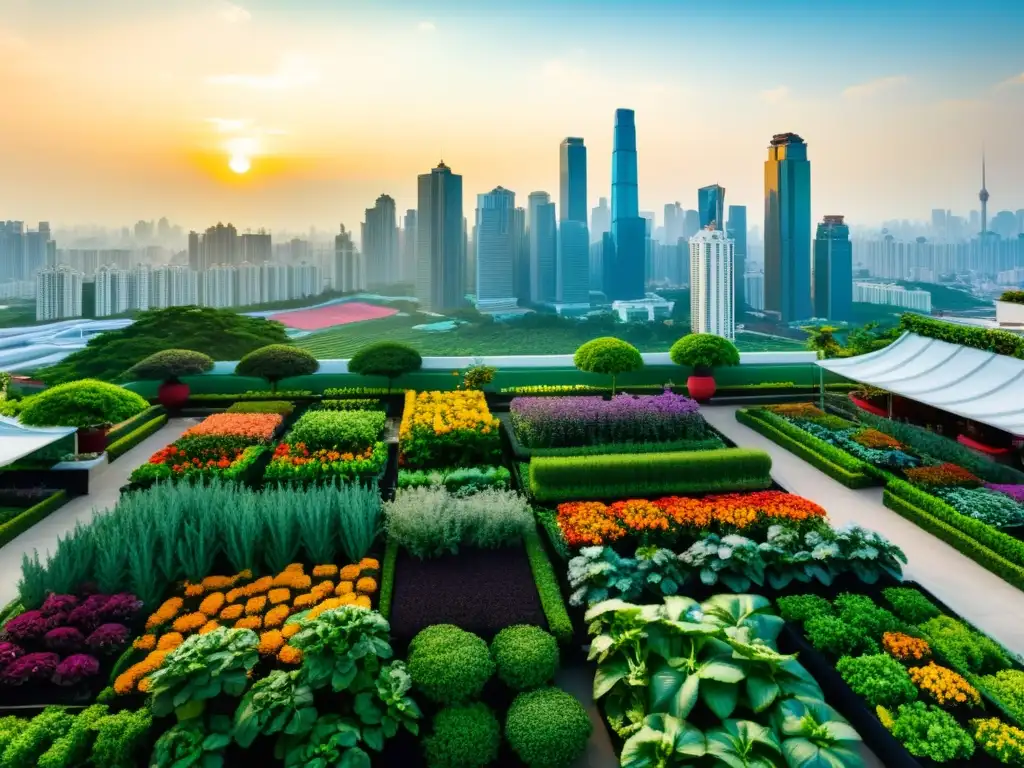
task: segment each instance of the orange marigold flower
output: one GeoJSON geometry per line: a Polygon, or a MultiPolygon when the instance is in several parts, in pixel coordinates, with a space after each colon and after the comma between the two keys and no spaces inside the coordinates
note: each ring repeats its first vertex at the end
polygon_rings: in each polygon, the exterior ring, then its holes
{"type": "Polygon", "coordinates": [[[307,575],[299,573],[295,573],[291,582],[291,588],[297,591],[309,590],[312,584],[311,578],[307,575]]]}
{"type": "Polygon", "coordinates": [[[200,629],[198,633],[200,635],[209,633],[217,629],[221,626],[220,623],[215,620],[210,620],[200,629]]]}
{"type": "Polygon", "coordinates": [[[359,577],[361,573],[361,569],[360,565],[347,565],[340,569],[339,577],[341,580],[356,581],[359,577]]]}
{"type": "Polygon", "coordinates": [[[290,638],[299,632],[301,628],[298,622],[295,623],[285,624],[281,631],[283,635],[286,639],[290,638]]]}
{"type": "Polygon", "coordinates": [[[377,581],[371,577],[361,577],[356,584],[356,591],[365,595],[374,594],[377,590],[377,581]]]}
{"type": "Polygon", "coordinates": [[[149,691],[150,685],[150,677],[146,677],[138,682],[137,689],[140,692],[145,693],[149,691]]]}
{"type": "Polygon", "coordinates": [[[379,571],[380,567],[378,559],[366,557],[361,560],[359,564],[362,571],[379,571]]]}
{"type": "Polygon", "coordinates": [[[173,630],[183,634],[187,634],[198,630],[208,621],[208,617],[204,614],[199,612],[195,612],[176,618],[172,625],[173,630]]]}
{"type": "Polygon", "coordinates": [[[233,577],[218,575],[205,577],[202,581],[202,585],[208,590],[223,590],[233,586],[237,577],[233,577]]]}
{"type": "Polygon", "coordinates": [[[274,629],[264,632],[260,635],[260,639],[258,649],[259,655],[270,656],[276,655],[285,643],[285,639],[279,630],[274,629]]]}
{"type": "Polygon", "coordinates": [[[264,626],[270,628],[281,626],[291,613],[291,609],[286,605],[278,605],[268,611],[264,617],[264,626]]]}
{"type": "Polygon", "coordinates": [[[299,563],[290,563],[284,570],[287,572],[295,572],[302,573],[304,572],[304,568],[303,564],[299,563]]]}
{"type": "Polygon", "coordinates": [[[284,645],[279,652],[277,658],[281,663],[291,665],[301,664],[303,656],[301,651],[289,645],[284,645]]]}
{"type": "Polygon", "coordinates": [[[248,615],[257,615],[262,613],[267,602],[266,596],[262,596],[253,597],[248,600],[245,606],[245,613],[248,615]]]}
{"type": "Polygon", "coordinates": [[[364,594],[360,594],[355,598],[354,605],[362,608],[369,609],[371,608],[371,601],[370,597],[364,594]]]}
{"type": "Polygon", "coordinates": [[[172,650],[182,644],[184,637],[179,632],[171,632],[165,634],[159,638],[156,646],[157,650],[166,651],[172,650]]]}
{"type": "Polygon", "coordinates": [[[226,606],[220,613],[219,618],[226,621],[231,621],[240,618],[242,615],[244,607],[241,603],[226,606]]]}
{"type": "Polygon", "coordinates": [[[269,600],[272,605],[276,605],[288,602],[291,596],[288,588],[276,588],[270,590],[268,594],[269,600]]]}
{"type": "Polygon", "coordinates": [[[256,580],[245,587],[243,594],[248,597],[266,593],[274,584],[274,578],[267,576],[256,580]]]}
{"type": "Polygon", "coordinates": [[[239,581],[247,581],[251,579],[253,575],[251,569],[244,569],[234,576],[234,580],[236,584],[239,581]]]}
{"type": "Polygon", "coordinates": [[[330,598],[311,609],[308,613],[306,618],[310,620],[314,619],[325,612],[331,610],[341,607],[344,603],[341,598],[330,598]]]}
{"type": "Polygon", "coordinates": [[[233,603],[245,595],[245,588],[240,587],[238,588],[234,588],[228,591],[226,595],[226,603],[233,603]]]}
{"type": "Polygon", "coordinates": [[[260,616],[246,616],[236,621],[234,627],[237,629],[250,629],[255,630],[261,627],[262,620],[260,616]]]}
{"type": "Polygon", "coordinates": [[[205,587],[201,584],[191,584],[186,582],[184,592],[185,597],[195,597],[203,595],[205,591],[205,587]]]}
{"type": "Polygon", "coordinates": [[[221,592],[212,592],[203,599],[199,606],[199,611],[208,616],[216,616],[225,603],[225,595],[221,592]]]}
{"type": "Polygon", "coordinates": [[[353,592],[342,593],[337,599],[341,601],[341,605],[347,605],[354,604],[358,596],[353,592]]]}
{"type": "Polygon", "coordinates": [[[344,595],[344,594],[353,592],[354,586],[352,581],[340,581],[335,591],[335,595],[340,596],[344,595]]]}
{"type": "Polygon", "coordinates": [[[140,650],[144,650],[149,651],[155,648],[157,637],[152,634],[145,634],[136,639],[133,643],[133,648],[140,650]]]}
{"type": "Polygon", "coordinates": [[[168,654],[168,651],[153,651],[142,661],[130,667],[115,680],[114,688],[116,693],[123,695],[130,693],[135,689],[141,679],[150,674],[159,668],[168,654]]]}
{"type": "Polygon", "coordinates": [[[146,629],[152,629],[166,623],[175,618],[185,603],[181,597],[174,597],[165,601],[156,612],[149,617],[146,623],[146,629]]]}
{"type": "Polygon", "coordinates": [[[311,607],[317,604],[322,598],[311,592],[302,594],[296,597],[293,603],[295,609],[300,611],[311,607]]]}
{"type": "Polygon", "coordinates": [[[924,640],[898,632],[885,632],[882,638],[882,645],[886,652],[900,661],[920,661],[929,659],[931,655],[930,645],[924,640]]]}
{"type": "Polygon", "coordinates": [[[312,570],[312,576],[315,578],[327,578],[334,577],[338,571],[338,567],[333,564],[316,565],[312,570]]]}

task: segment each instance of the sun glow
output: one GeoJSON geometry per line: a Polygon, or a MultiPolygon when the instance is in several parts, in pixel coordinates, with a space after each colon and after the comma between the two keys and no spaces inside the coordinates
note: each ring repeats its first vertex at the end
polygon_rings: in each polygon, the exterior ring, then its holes
{"type": "Polygon", "coordinates": [[[241,154],[236,154],[231,156],[229,163],[230,170],[239,175],[247,173],[251,167],[251,162],[249,157],[241,154]]]}

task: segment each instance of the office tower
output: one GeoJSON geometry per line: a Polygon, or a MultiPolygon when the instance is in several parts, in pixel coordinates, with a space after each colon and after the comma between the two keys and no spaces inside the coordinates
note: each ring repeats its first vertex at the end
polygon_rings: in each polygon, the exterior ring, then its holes
{"type": "Polygon", "coordinates": [[[852,246],[849,235],[849,228],[842,215],[827,215],[817,226],[814,245],[813,292],[814,316],[832,321],[852,321],[853,271],[852,246]]]}
{"type": "Polygon", "coordinates": [[[765,228],[764,243],[765,311],[774,314],[784,323],[805,320],[812,316],[811,293],[811,198],[810,165],[807,155],[807,144],[794,132],[773,135],[765,164],[765,228]]]}
{"type": "Polygon", "coordinates": [[[589,250],[589,281],[590,291],[603,292],[604,284],[603,261],[603,255],[604,245],[602,236],[602,240],[597,242],[591,242],[589,250]]]}
{"type": "Polygon", "coordinates": [[[22,266],[24,259],[24,226],[22,221],[2,221],[0,225],[0,280],[21,280],[25,279],[22,273],[22,266]]]}
{"type": "Polygon", "coordinates": [[[416,275],[417,224],[417,211],[409,208],[404,215],[401,248],[401,263],[399,279],[402,283],[415,283],[416,275]]]}
{"type": "Polygon", "coordinates": [[[362,225],[361,241],[363,258],[367,273],[367,284],[372,287],[387,285],[399,282],[398,249],[396,221],[396,210],[394,198],[382,193],[376,200],[374,207],[365,210],[365,221],[362,225]]]}
{"type": "Polygon", "coordinates": [[[513,210],[512,227],[513,233],[513,289],[516,300],[525,303],[530,301],[530,243],[526,227],[527,213],[525,207],[518,207],[513,210]]]}
{"type": "Polygon", "coordinates": [[[466,235],[462,196],[462,176],[453,173],[442,161],[431,172],[418,176],[418,201],[417,294],[422,308],[437,311],[460,308],[464,301],[465,247],[466,235]]]}
{"type": "Polygon", "coordinates": [[[476,282],[476,256],[475,252],[476,224],[471,228],[466,217],[463,217],[463,232],[461,261],[463,268],[462,284],[464,287],[475,286],[476,282]]]}
{"type": "Polygon", "coordinates": [[[587,224],[587,153],[583,138],[567,137],[560,143],[560,184],[559,215],[560,221],[575,221],[587,224]]]}
{"type": "Polygon", "coordinates": [[[598,206],[591,210],[591,222],[590,235],[592,243],[598,243],[602,242],[604,234],[610,231],[611,223],[611,212],[609,207],[607,198],[600,197],[598,206]]]}
{"type": "Polygon", "coordinates": [[[515,193],[500,186],[487,193],[478,195],[473,241],[475,253],[475,292],[477,309],[483,312],[509,309],[517,306],[514,283],[515,248],[517,244],[515,234],[515,193]]]}
{"type": "Polygon", "coordinates": [[[260,230],[256,233],[246,233],[239,236],[240,258],[242,262],[246,262],[255,265],[259,265],[272,260],[273,252],[271,235],[264,230],[260,230]]]}
{"type": "Polygon", "coordinates": [[[968,221],[968,226],[972,235],[979,232],[980,222],[980,216],[979,211],[973,210],[969,212],[968,221]]]}
{"type": "Polygon", "coordinates": [[[1017,224],[1014,212],[1004,210],[997,213],[992,218],[989,230],[1006,240],[1017,235],[1017,224]]]}
{"type": "Polygon", "coordinates": [[[947,212],[943,209],[933,209],[931,212],[931,227],[933,236],[944,239],[947,237],[947,212]]]}
{"type": "Polygon", "coordinates": [[[550,201],[550,194],[539,191],[531,193],[528,197],[528,213],[527,224],[529,236],[530,267],[529,271],[530,285],[530,301],[537,304],[550,303],[556,301],[557,287],[556,262],[557,258],[557,229],[555,204],[550,201]]]}
{"type": "Polygon", "coordinates": [[[729,206],[726,230],[727,237],[733,241],[734,245],[735,304],[737,313],[741,314],[744,310],[745,302],[745,289],[744,276],[746,272],[747,250],[747,215],[746,206],[729,206]]]}
{"type": "Polygon", "coordinates": [[[723,231],[715,229],[710,225],[689,240],[690,253],[691,330],[695,333],[708,333],[724,337],[731,340],[735,338],[734,273],[734,244],[723,231]]]}
{"type": "Polygon", "coordinates": [[[743,276],[745,301],[752,311],[760,312],[764,310],[764,273],[759,271],[757,272],[748,272],[743,276]]]}
{"type": "Polygon", "coordinates": [[[201,261],[200,250],[200,235],[194,231],[190,231],[188,235],[188,264],[191,269],[198,272],[204,266],[201,261]]]}
{"type": "Polygon", "coordinates": [[[36,293],[36,320],[59,320],[82,316],[82,299],[83,277],[81,273],[64,266],[49,269],[43,269],[37,274],[36,293]]]}
{"type": "Polygon", "coordinates": [[[23,259],[20,269],[20,279],[30,280],[40,270],[46,266],[46,256],[48,245],[51,241],[49,224],[41,221],[37,230],[30,230],[24,234],[23,259]]]}
{"type": "Polygon", "coordinates": [[[684,210],[683,215],[684,225],[683,236],[687,241],[701,230],[700,217],[698,210],[684,210]]]}
{"type": "Polygon", "coordinates": [[[676,245],[683,236],[685,225],[685,215],[680,203],[678,201],[673,203],[665,204],[664,209],[664,243],[668,245],[676,245]]]}
{"type": "Polygon", "coordinates": [[[364,288],[363,279],[363,273],[360,256],[356,250],[352,241],[351,233],[346,230],[345,226],[341,225],[339,234],[335,236],[333,290],[340,292],[354,292],[364,288]]]}
{"type": "Polygon", "coordinates": [[[638,202],[638,169],[635,118],[634,110],[616,109],[612,159],[611,230],[614,249],[604,251],[605,292],[611,300],[632,300],[645,298],[646,245],[646,221],[640,217],[638,202]]]}
{"type": "Polygon", "coordinates": [[[587,222],[587,156],[583,139],[569,137],[560,144],[560,197],[558,239],[557,243],[555,300],[557,304],[580,305],[589,303],[589,234],[587,222]]]}
{"type": "Polygon", "coordinates": [[[713,224],[715,229],[724,230],[725,217],[724,212],[725,188],[716,184],[698,189],[698,209],[699,223],[702,230],[713,224]]]}
{"type": "Polygon", "coordinates": [[[982,187],[979,193],[979,199],[981,207],[980,216],[980,234],[985,235],[988,231],[987,205],[989,198],[989,193],[986,187],[986,171],[985,156],[983,152],[982,161],[982,187]]]}

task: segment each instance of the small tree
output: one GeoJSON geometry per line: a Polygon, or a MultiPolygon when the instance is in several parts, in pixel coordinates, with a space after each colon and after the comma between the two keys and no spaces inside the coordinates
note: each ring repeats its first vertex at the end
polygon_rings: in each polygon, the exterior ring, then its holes
{"type": "Polygon", "coordinates": [[[243,357],[236,367],[235,374],[242,376],[251,376],[265,379],[270,383],[272,392],[277,392],[278,382],[284,378],[314,374],[319,368],[319,362],[310,352],[288,345],[274,344],[253,351],[243,357]]]}
{"type": "Polygon", "coordinates": [[[699,333],[686,335],[674,343],[670,350],[670,358],[674,364],[692,367],[695,375],[710,375],[714,368],[738,365],[740,360],[738,348],[726,338],[713,334],[699,333]]]}
{"type": "Polygon", "coordinates": [[[413,347],[402,343],[385,341],[369,345],[361,349],[349,360],[348,368],[351,373],[367,376],[382,376],[388,380],[388,393],[391,391],[393,380],[403,375],[419,370],[422,366],[422,357],[413,347]]]}
{"type": "Polygon", "coordinates": [[[495,367],[485,365],[482,363],[478,362],[466,369],[463,379],[462,389],[467,390],[478,390],[483,391],[486,386],[492,383],[497,371],[495,367]]]}
{"type": "Polygon", "coordinates": [[[587,342],[579,347],[574,356],[574,364],[580,371],[610,375],[612,379],[612,393],[614,396],[617,375],[643,368],[643,361],[639,351],[629,343],[614,337],[602,337],[587,342]]]}
{"type": "Polygon", "coordinates": [[[212,369],[214,365],[213,359],[204,353],[183,349],[168,349],[151,355],[134,365],[122,377],[131,380],[158,380],[168,382],[176,382],[180,377],[202,374],[212,369]]]}

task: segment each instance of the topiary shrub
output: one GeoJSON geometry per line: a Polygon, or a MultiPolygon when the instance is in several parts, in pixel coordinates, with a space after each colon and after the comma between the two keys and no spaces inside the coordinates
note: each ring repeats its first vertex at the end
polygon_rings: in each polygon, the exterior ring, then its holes
{"type": "Polygon", "coordinates": [[[696,375],[709,375],[714,368],[738,365],[740,361],[739,352],[736,346],[726,338],[712,334],[697,333],[685,336],[676,341],[671,348],[669,353],[671,361],[677,365],[692,367],[696,375]]]}
{"type": "Polygon", "coordinates": [[[493,711],[480,702],[468,705],[448,707],[439,711],[433,721],[433,733],[424,739],[423,744],[427,765],[431,768],[477,768],[488,765],[497,760],[500,743],[500,725],[493,711]]]}
{"type": "Polygon", "coordinates": [[[156,380],[172,382],[183,376],[199,375],[212,369],[214,365],[214,360],[204,353],[183,349],[169,349],[151,355],[133,366],[125,373],[124,378],[130,380],[156,380]]]}
{"type": "Polygon", "coordinates": [[[149,403],[136,393],[115,385],[92,379],[86,379],[56,386],[32,397],[20,414],[21,423],[30,426],[62,426],[84,428],[119,423],[131,418],[149,407],[149,403]]]}
{"type": "Polygon", "coordinates": [[[367,376],[382,376],[388,380],[388,392],[390,393],[394,379],[406,374],[421,370],[422,358],[419,352],[407,344],[386,341],[372,344],[361,349],[349,360],[348,369],[350,373],[367,376]]]}
{"type": "Polygon", "coordinates": [[[235,368],[235,374],[242,376],[251,376],[265,379],[270,383],[272,392],[276,392],[278,382],[284,378],[314,374],[319,368],[319,363],[315,356],[306,350],[282,344],[273,344],[253,351],[243,357],[235,368]]]}
{"type": "Polygon", "coordinates": [[[506,738],[510,746],[523,762],[531,768],[563,768],[570,765],[584,752],[592,730],[592,724],[581,703],[571,694],[555,688],[544,688],[519,694],[509,708],[506,724],[506,738]]]}
{"type": "Polygon", "coordinates": [[[494,675],[495,665],[485,641],[476,635],[452,625],[434,625],[423,630],[414,637],[409,647],[408,670],[417,689],[431,700],[441,704],[459,704],[478,696],[489,679],[494,675]]]}
{"type": "Polygon", "coordinates": [[[506,627],[496,634],[491,644],[491,652],[496,664],[498,677],[509,687],[519,692],[539,687],[552,679],[558,666],[559,654],[557,643],[553,635],[536,626],[521,625],[506,627]]]}
{"type": "Polygon", "coordinates": [[[574,355],[574,364],[577,369],[586,372],[610,375],[612,380],[612,394],[614,395],[617,375],[643,368],[643,361],[640,353],[633,345],[614,337],[601,337],[585,343],[578,348],[574,355]]]}

